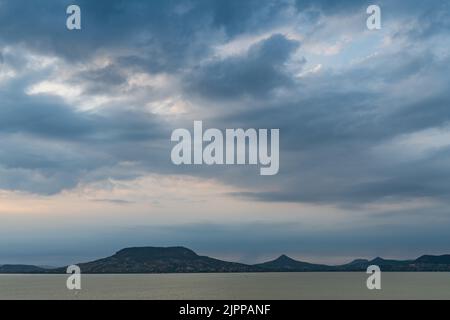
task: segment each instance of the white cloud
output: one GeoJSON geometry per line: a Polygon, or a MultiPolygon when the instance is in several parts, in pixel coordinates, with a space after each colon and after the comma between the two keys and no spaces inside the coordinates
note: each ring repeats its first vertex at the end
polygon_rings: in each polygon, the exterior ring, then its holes
{"type": "Polygon", "coordinates": [[[429,156],[435,152],[450,147],[450,126],[438,128],[432,128],[398,136],[389,141],[373,147],[372,151],[379,157],[387,157],[392,160],[403,161],[407,162],[422,159],[429,156]]]}

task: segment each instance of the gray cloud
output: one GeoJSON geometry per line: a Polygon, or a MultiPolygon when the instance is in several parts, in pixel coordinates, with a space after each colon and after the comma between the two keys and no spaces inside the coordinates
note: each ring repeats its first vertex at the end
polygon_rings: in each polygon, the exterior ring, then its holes
{"type": "Polygon", "coordinates": [[[210,105],[208,125],[223,128],[236,127],[281,128],[282,163],[279,175],[263,181],[252,168],[175,168],[168,162],[170,130],[180,125],[190,127],[190,115],[172,120],[145,111],[144,105],[159,98],[157,90],[148,89],[147,95],[136,97],[132,106],[115,104],[93,112],[77,110],[60,99],[23,94],[26,88],[47,75],[27,71],[26,55],[2,54],[3,64],[25,74],[1,87],[0,130],[3,148],[0,164],[2,171],[1,187],[43,193],[54,193],[88,179],[102,178],[109,174],[120,176],[120,163],[126,160],[135,164],[133,176],[150,172],[191,174],[218,178],[227,183],[250,188],[255,191],[239,195],[269,201],[291,201],[341,204],[374,201],[388,197],[404,198],[425,196],[444,198],[450,189],[446,181],[446,149],[406,163],[395,163],[388,154],[376,159],[371,149],[398,136],[426,129],[444,127],[450,122],[448,86],[448,56],[428,44],[438,36],[446,36],[448,6],[433,2],[429,5],[414,1],[405,6],[397,2],[382,3],[388,27],[397,18],[413,18],[416,24],[392,35],[399,42],[397,50],[382,50],[362,63],[353,63],[340,70],[327,69],[300,78],[289,64],[296,51],[307,59],[296,62],[305,65],[308,58],[299,43],[277,32],[253,45],[243,53],[225,58],[212,57],[213,47],[241,36],[270,32],[277,27],[289,25],[300,29],[295,18],[297,13],[309,14],[309,34],[322,30],[325,23],[318,23],[319,17],[336,16],[342,19],[364,8],[365,4],[358,1],[198,1],[118,1],[79,1],[83,15],[83,31],[69,33],[64,27],[66,2],[42,1],[38,7],[19,1],[3,1],[0,17],[0,45],[14,46],[25,52],[57,56],[68,64],[89,63],[92,58],[106,54],[113,61],[106,67],[79,71],[68,82],[73,85],[84,84],[83,95],[114,95],[127,81],[125,72],[167,73],[183,82],[181,88],[169,88],[169,93],[210,105]],[[259,189],[268,182],[274,191],[269,192],[259,189]],[[432,95],[421,89],[427,85],[434,91],[432,95]],[[228,110],[226,118],[220,113],[214,110],[228,110]]]}
{"type": "Polygon", "coordinates": [[[274,89],[281,87],[286,87],[293,86],[294,82],[291,75],[284,65],[294,50],[298,48],[299,43],[288,39],[281,35],[273,35],[273,36],[252,46],[244,56],[233,57],[218,61],[213,62],[198,68],[187,76],[188,89],[211,99],[237,99],[246,95],[254,97],[260,97],[270,93],[274,89]]]}
{"type": "Polygon", "coordinates": [[[79,182],[112,177],[123,179],[135,177],[137,172],[141,171],[143,167],[156,168],[166,162],[165,155],[169,147],[164,143],[170,133],[163,120],[143,110],[130,110],[112,107],[101,112],[78,111],[70,107],[60,99],[47,96],[29,96],[24,93],[27,84],[27,80],[18,80],[0,89],[2,104],[0,110],[0,188],[25,191],[41,194],[52,194],[75,187],[79,182]],[[121,163],[127,161],[135,163],[134,169],[122,173],[121,163]],[[163,153],[160,144],[165,146],[163,153]]]}
{"type": "MultiPolygon", "coordinates": [[[[444,148],[439,152],[430,152],[419,159],[410,159],[405,163],[396,161],[396,155],[386,153],[376,157],[373,153],[373,148],[394,138],[431,128],[445,128],[450,122],[450,96],[444,84],[449,82],[448,58],[439,59],[426,50],[418,55],[405,54],[400,57],[398,53],[382,55],[344,73],[337,74],[325,72],[299,84],[298,95],[285,100],[273,99],[262,107],[254,106],[221,120],[235,127],[272,127],[281,129],[281,161],[283,165],[278,176],[272,178],[271,185],[277,187],[272,191],[242,193],[237,196],[248,196],[258,200],[327,203],[365,203],[390,198],[405,199],[417,197],[434,197],[447,200],[450,193],[450,185],[446,183],[448,168],[445,164],[449,148],[444,148]],[[418,79],[419,83],[430,78],[428,85],[439,87],[439,91],[430,96],[417,91],[407,95],[398,92],[396,86],[403,82],[409,83],[410,79],[418,79]]],[[[254,187],[263,183],[262,179],[250,177],[244,184],[254,187]]],[[[225,178],[233,181],[241,181],[238,175],[225,178]]],[[[406,85],[404,90],[411,90],[406,85]]]]}

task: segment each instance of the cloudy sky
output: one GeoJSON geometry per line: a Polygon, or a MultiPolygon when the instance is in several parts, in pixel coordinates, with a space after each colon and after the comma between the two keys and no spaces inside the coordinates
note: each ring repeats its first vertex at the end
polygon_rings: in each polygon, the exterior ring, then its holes
{"type": "Polygon", "coordinates": [[[450,3],[439,0],[424,1],[236,0],[168,0],[162,1],[112,0],[43,1],[0,0],[0,263],[64,265],[108,255],[126,246],[185,245],[200,253],[243,262],[258,262],[284,253],[306,261],[340,263],[356,258],[375,257],[413,258],[424,253],[450,253],[450,3]],[[205,127],[224,128],[280,128],[280,170],[277,176],[260,176],[256,166],[174,166],[170,159],[172,131],[177,128],[192,128],[194,120],[202,120],[205,127]],[[66,6],[75,3],[81,7],[82,30],[69,31],[66,27],[66,6]],[[382,30],[368,30],[366,8],[371,4],[381,5],[382,30]]]}

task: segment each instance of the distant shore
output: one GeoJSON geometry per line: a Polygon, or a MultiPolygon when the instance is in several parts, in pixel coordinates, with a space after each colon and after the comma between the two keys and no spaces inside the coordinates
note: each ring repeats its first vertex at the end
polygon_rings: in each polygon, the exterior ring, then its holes
{"type": "MultiPolygon", "coordinates": [[[[253,265],[226,261],[198,255],[193,251],[184,247],[138,247],[136,248],[126,248],[119,251],[112,256],[89,262],[76,264],[80,267],[82,273],[89,274],[152,274],[183,273],[251,273],[274,272],[357,272],[366,271],[369,266],[376,265],[383,271],[402,272],[445,272],[450,271],[450,255],[425,255],[413,260],[388,260],[379,257],[371,260],[363,259],[357,259],[349,263],[335,266],[299,261],[283,255],[274,260],[253,265]]],[[[67,267],[60,267],[51,269],[32,265],[7,265],[0,265],[0,274],[65,274],[67,267]]]]}

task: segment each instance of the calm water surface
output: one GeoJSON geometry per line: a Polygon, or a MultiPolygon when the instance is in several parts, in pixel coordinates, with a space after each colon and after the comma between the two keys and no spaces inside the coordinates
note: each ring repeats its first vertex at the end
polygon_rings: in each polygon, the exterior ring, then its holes
{"type": "Polygon", "coordinates": [[[82,290],[76,293],[66,290],[66,275],[0,275],[0,299],[185,299],[192,299],[196,300],[209,299],[229,300],[238,299],[305,299],[450,299],[450,273],[382,273],[382,291],[369,291],[366,287],[366,280],[368,276],[364,273],[248,273],[246,274],[175,274],[153,275],[82,275],[82,290]]]}

